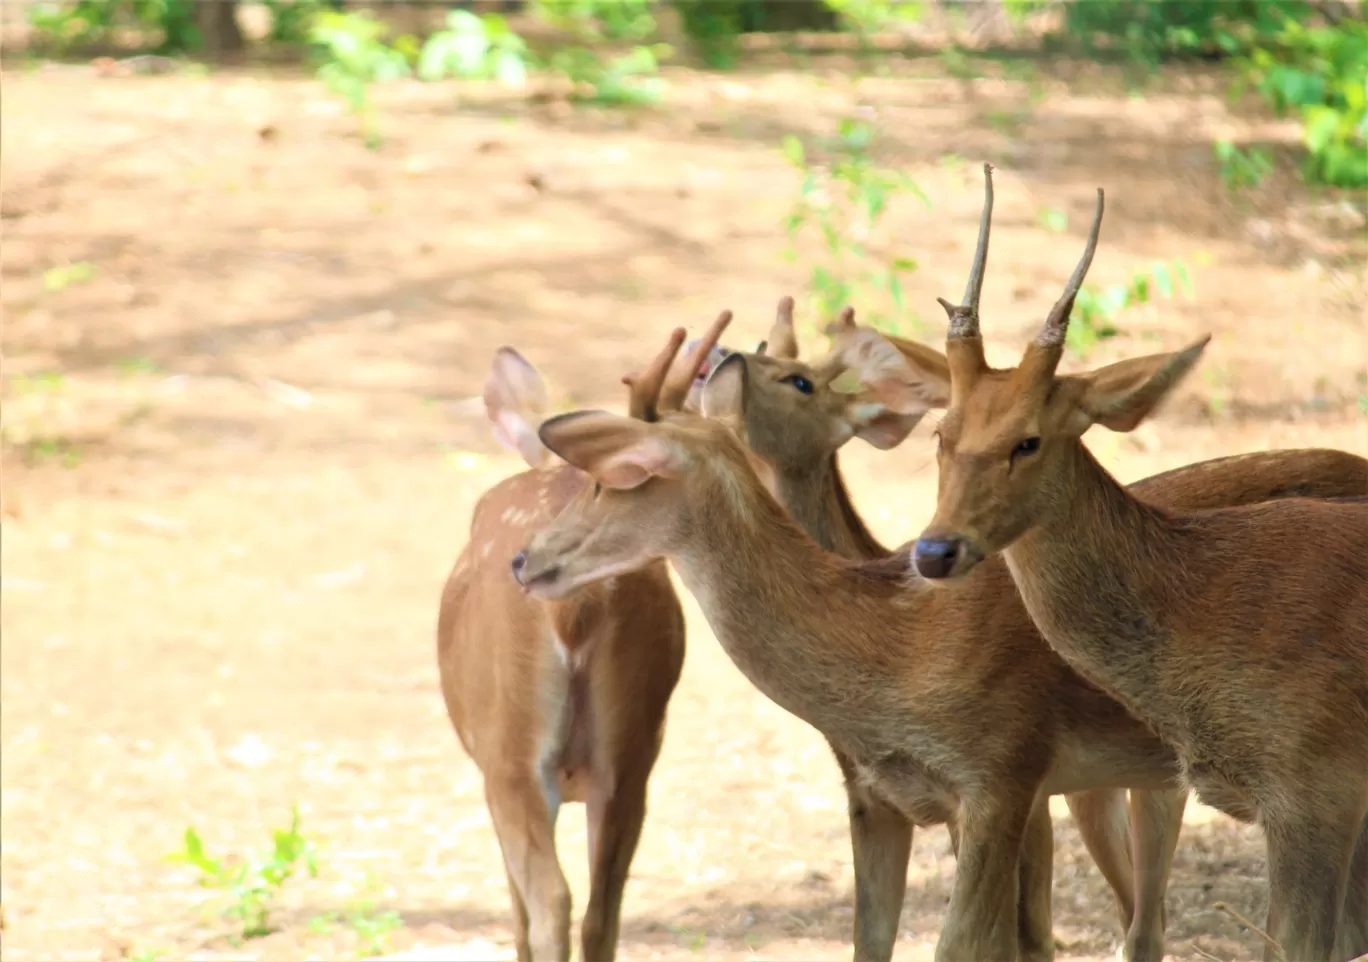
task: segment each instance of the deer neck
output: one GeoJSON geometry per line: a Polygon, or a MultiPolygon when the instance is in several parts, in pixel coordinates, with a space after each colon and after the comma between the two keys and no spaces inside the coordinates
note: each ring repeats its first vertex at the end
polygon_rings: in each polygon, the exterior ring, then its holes
{"type": "Polygon", "coordinates": [[[1173,574],[1182,570],[1184,554],[1181,522],[1134,497],[1099,464],[1081,442],[1074,444],[1064,483],[1040,523],[1004,550],[1005,560],[1031,618],[1051,646],[1080,673],[1113,694],[1142,718],[1155,697],[1155,656],[1165,644],[1165,619],[1178,601],[1173,574]]]}
{"type": "Polygon", "coordinates": [[[856,708],[878,694],[870,678],[889,678],[894,670],[890,660],[909,645],[880,644],[885,634],[893,632],[910,590],[905,580],[868,574],[817,547],[743,463],[717,466],[719,484],[698,495],[686,538],[670,559],[684,584],[698,600],[719,643],[745,676],[770,699],[827,734],[853,747],[876,735],[857,732],[858,718],[874,714],[856,708]]]}
{"type": "Polygon", "coordinates": [[[872,560],[887,557],[890,553],[869,531],[852,503],[837,461],[837,456],[834,452],[811,471],[776,471],[773,491],[777,499],[812,540],[825,550],[854,560],[872,560]]]}

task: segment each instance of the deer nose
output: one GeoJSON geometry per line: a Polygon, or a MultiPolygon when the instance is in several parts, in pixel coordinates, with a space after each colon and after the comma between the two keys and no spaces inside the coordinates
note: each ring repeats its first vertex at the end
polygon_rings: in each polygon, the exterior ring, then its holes
{"type": "Polygon", "coordinates": [[[914,563],[919,575],[929,579],[942,579],[950,576],[961,554],[962,540],[958,538],[924,538],[917,541],[914,550],[914,563]]]}
{"type": "Polygon", "coordinates": [[[527,557],[526,552],[520,552],[514,556],[511,562],[511,570],[515,580],[521,581],[521,574],[527,563],[527,557]]]}

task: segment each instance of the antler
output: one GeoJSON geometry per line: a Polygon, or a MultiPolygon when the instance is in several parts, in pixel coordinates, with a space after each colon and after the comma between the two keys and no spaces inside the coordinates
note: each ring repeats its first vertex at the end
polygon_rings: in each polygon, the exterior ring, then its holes
{"type": "Polygon", "coordinates": [[[646,421],[655,421],[658,415],[657,404],[667,374],[671,364],[685,340],[686,330],[678,326],[671,333],[665,346],[642,375],[628,374],[623,376],[622,381],[629,389],[629,416],[646,421]]]}
{"type": "Polygon", "coordinates": [[[983,166],[985,179],[985,199],[981,216],[977,246],[962,304],[954,305],[943,298],[937,298],[949,317],[948,339],[980,338],[978,309],[985,273],[989,244],[994,196],[992,177],[993,166],[986,162],[983,166]]]}
{"type": "Polygon", "coordinates": [[[768,353],[772,356],[784,358],[797,358],[799,351],[795,333],[793,316],[795,303],[793,296],[785,296],[780,299],[777,307],[775,319],[765,343],[767,349],[756,353],[768,353]]]}
{"type": "Polygon", "coordinates": [[[1083,255],[1070,278],[1063,293],[1051,310],[1041,330],[1036,337],[1036,342],[1043,347],[1063,346],[1070,317],[1076,298],[1096,251],[1104,209],[1104,191],[1100,186],[1097,190],[1097,205],[1094,219],[1083,255]]]}
{"type": "Polygon", "coordinates": [[[656,412],[681,410],[693,383],[710,353],[731,321],[733,315],[730,310],[723,310],[704,335],[696,343],[680,364],[676,366],[664,380],[659,391],[656,412]]]}

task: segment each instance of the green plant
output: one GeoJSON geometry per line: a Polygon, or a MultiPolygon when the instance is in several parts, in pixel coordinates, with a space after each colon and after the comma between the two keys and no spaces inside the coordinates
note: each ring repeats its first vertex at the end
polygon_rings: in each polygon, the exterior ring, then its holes
{"type": "Polygon", "coordinates": [[[194,51],[203,48],[203,37],[196,23],[195,0],[75,0],[75,2],[44,2],[33,5],[29,12],[29,23],[58,49],[101,44],[109,41],[117,29],[128,28],[144,34],[159,33],[158,51],[164,53],[194,51]]]}
{"type": "Polygon", "coordinates": [[[270,31],[267,37],[271,42],[289,44],[299,44],[308,42],[311,27],[321,8],[321,0],[262,0],[263,5],[270,15],[270,31]]]}
{"type": "Polygon", "coordinates": [[[744,27],[743,3],[738,0],[675,0],[674,5],[680,16],[682,28],[706,65],[714,69],[730,69],[736,65],[741,54],[740,36],[744,27]]]}
{"type": "Polygon", "coordinates": [[[87,283],[93,279],[95,274],[95,268],[93,264],[87,261],[79,261],[73,263],[55,266],[44,271],[43,280],[45,290],[51,293],[58,293],[71,286],[87,283]]]}
{"type": "Polygon", "coordinates": [[[355,901],[342,912],[328,912],[310,919],[309,927],[312,932],[321,935],[331,934],[339,924],[345,924],[355,932],[359,938],[358,958],[363,959],[388,952],[389,935],[402,926],[403,922],[402,916],[395,910],[378,911],[374,898],[367,897],[355,901]]]}
{"type": "Polygon", "coordinates": [[[576,40],[552,51],[545,64],[548,69],[563,76],[572,86],[571,98],[611,105],[644,105],[658,102],[663,92],[663,81],[656,77],[660,60],[672,51],[667,43],[643,43],[656,29],[652,0],[536,0],[534,7],[538,15],[553,25],[570,33],[576,40]],[[597,52],[606,43],[630,43],[632,48],[622,54],[606,57],[597,52]]]}
{"type": "Polygon", "coordinates": [[[1054,233],[1061,233],[1068,228],[1069,220],[1067,212],[1061,209],[1045,207],[1040,209],[1037,213],[1037,222],[1046,229],[1054,233]]]}
{"type": "Polygon", "coordinates": [[[925,4],[919,0],[826,0],[827,5],[838,15],[842,26],[856,33],[863,41],[871,34],[895,24],[920,22],[925,13],[925,4]]]}
{"type": "Polygon", "coordinates": [[[1266,148],[1255,146],[1243,151],[1228,140],[1220,140],[1213,145],[1214,153],[1220,168],[1221,179],[1226,189],[1232,192],[1259,186],[1267,175],[1273,171],[1273,158],[1266,148]]]}
{"type": "MultiPolygon", "coordinates": [[[[1064,32],[1087,52],[1095,54],[1104,49],[1121,50],[1133,61],[1152,65],[1173,56],[1224,56],[1239,52],[1260,37],[1275,34],[1286,17],[1306,17],[1310,6],[1305,0],[1089,0],[1085,2],[1064,4],[1064,32]]],[[[1033,6],[1028,0],[1013,0],[1018,11],[1033,6]]]]}
{"type": "Polygon", "coordinates": [[[1289,19],[1278,34],[1255,49],[1243,62],[1242,84],[1251,83],[1281,113],[1296,112],[1303,122],[1303,142],[1308,152],[1305,170],[1308,179],[1341,186],[1356,187],[1368,186],[1368,22],[1347,19],[1333,26],[1309,27],[1289,19]]]}
{"type": "Polygon", "coordinates": [[[293,810],[289,829],[273,829],[273,847],[267,855],[256,854],[240,859],[219,859],[209,855],[198,832],[192,827],[186,828],[182,850],[167,857],[170,861],[188,864],[200,870],[199,883],[202,887],[217,889],[226,900],[223,915],[238,922],[241,938],[254,938],[269,934],[272,906],[284,884],[303,866],[312,878],[317,876],[315,845],[301,833],[298,807],[293,810]]]}
{"type": "Polygon", "coordinates": [[[386,45],[383,40],[388,28],[365,11],[352,13],[321,11],[314,20],[309,32],[310,43],[315,46],[321,59],[316,74],[329,90],[344,99],[360,121],[367,146],[373,149],[380,145],[381,137],[369,91],[370,84],[399,78],[409,75],[408,62],[402,53],[386,45]]]}
{"type": "Polygon", "coordinates": [[[1148,271],[1135,272],[1127,283],[1115,285],[1099,291],[1085,285],[1077,294],[1065,345],[1079,355],[1086,355],[1102,340],[1115,336],[1120,332],[1115,319],[1127,309],[1149,303],[1159,296],[1168,299],[1174,296],[1178,288],[1191,295],[1192,285],[1185,265],[1176,261],[1171,263],[1155,262],[1148,271]]]}
{"type": "Polygon", "coordinates": [[[418,55],[417,74],[424,81],[438,80],[448,76],[481,79],[494,79],[511,86],[522,86],[526,81],[529,55],[525,40],[511,29],[504,18],[496,14],[476,15],[466,10],[453,10],[447,14],[445,30],[431,34],[418,55]]]}
{"type": "Polygon", "coordinates": [[[900,194],[911,193],[929,207],[929,199],[914,180],[905,173],[877,166],[867,155],[875,133],[869,123],[848,119],[841,121],[837,136],[827,143],[828,161],[814,164],[800,140],[791,135],[783,139],[784,157],[803,175],[798,198],[784,225],[789,241],[785,256],[796,261],[799,237],[811,231],[821,236],[823,255],[811,266],[808,287],[817,315],[830,318],[859,294],[863,299],[883,295],[896,313],[887,314],[875,300],[862,319],[893,333],[916,333],[920,321],[904,312],[903,279],[918,268],[913,258],[902,256],[881,258],[874,252],[879,227],[893,200],[900,194]]]}

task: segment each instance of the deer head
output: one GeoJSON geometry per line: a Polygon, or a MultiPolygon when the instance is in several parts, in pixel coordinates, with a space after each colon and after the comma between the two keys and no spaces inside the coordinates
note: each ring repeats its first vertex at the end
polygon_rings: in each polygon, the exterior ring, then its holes
{"type": "MultiPolygon", "coordinates": [[[[705,522],[692,514],[694,507],[728,490],[738,472],[754,475],[748,450],[740,444],[738,427],[744,431],[751,358],[733,353],[710,375],[702,397],[702,418],[683,413],[652,424],[599,411],[576,412],[547,420],[539,431],[540,440],[552,451],[589,474],[594,483],[569,504],[553,523],[536,534],[513,571],[524,588],[544,598],[561,597],[588,583],[635,570],[676,551],[705,522]]],[[[884,387],[878,404],[903,417],[918,418],[924,404],[918,389],[884,387]],[[898,406],[913,409],[911,413],[897,411],[898,406]]]]}
{"type": "MultiPolygon", "coordinates": [[[[574,425],[589,415],[602,415],[616,423],[656,427],[662,424],[662,418],[687,417],[683,410],[700,367],[706,362],[732,317],[731,311],[723,311],[702,338],[696,341],[681,363],[674,363],[686,335],[681,327],[673,331],[665,347],[643,374],[628,374],[622,379],[629,388],[629,417],[623,417],[602,412],[578,412],[554,417],[542,423],[538,431],[539,442],[545,446],[545,437],[571,439],[560,446],[575,453],[576,458],[564,458],[570,465],[587,472],[595,483],[586,486],[566,508],[564,514],[575,516],[583,511],[583,505],[596,502],[605,483],[622,485],[629,477],[620,470],[608,472],[609,482],[604,481],[589,467],[594,467],[602,473],[604,467],[589,454],[594,448],[592,437],[587,441],[574,425]]],[[[581,585],[642,566],[654,559],[648,558],[638,564],[628,564],[593,577],[574,580],[548,578],[529,563],[528,552],[521,552],[512,559],[513,576],[526,587],[539,582],[549,590],[539,592],[543,597],[562,597],[581,585]]],[[[591,436],[595,421],[590,417],[586,424],[591,436]]],[[[558,520],[548,531],[559,531],[563,526],[558,520]]],[[[631,475],[639,485],[645,478],[631,475]]]]}
{"type": "Polygon", "coordinates": [[[901,443],[929,409],[948,402],[937,397],[937,388],[876,331],[855,327],[853,310],[846,307],[837,323],[850,330],[837,349],[813,364],[798,360],[798,347],[793,328],[793,298],[787,296],[780,301],[769,336],[753,354],[735,353],[725,360],[728,370],[715,388],[704,393],[711,398],[709,416],[727,418],[759,458],[782,471],[799,473],[811,469],[856,436],[883,450],[901,443]],[[734,387],[725,405],[720,404],[722,385],[734,387]]]}
{"type": "Polygon", "coordinates": [[[936,514],[916,544],[913,561],[920,575],[932,580],[967,575],[985,556],[1001,550],[1038,524],[1049,511],[1067,510],[1072,497],[1070,469],[1083,433],[1096,422],[1117,431],[1130,431],[1151,414],[1196,363],[1209,339],[1207,335],[1181,351],[1130,359],[1080,375],[1057,375],[1071,311],[1097,246],[1103,212],[1103,192],[1099,187],[1096,213],[1082,257],[1063,292],[1016,368],[995,371],[984,360],[977,306],[987,254],[992,201],[991,168],[985,164],[986,196],[979,239],[964,305],[941,302],[951,317],[946,349],[950,365],[950,405],[938,428],[939,493],[936,514]]]}

